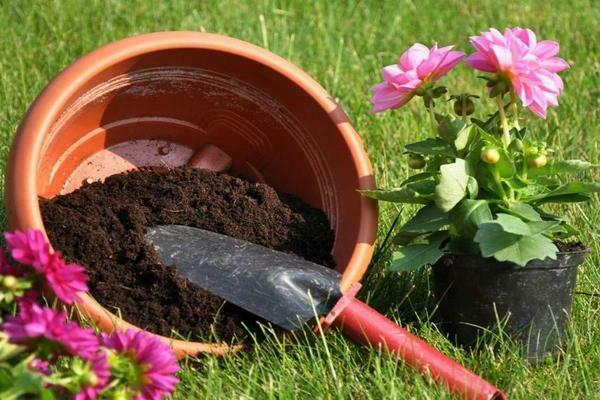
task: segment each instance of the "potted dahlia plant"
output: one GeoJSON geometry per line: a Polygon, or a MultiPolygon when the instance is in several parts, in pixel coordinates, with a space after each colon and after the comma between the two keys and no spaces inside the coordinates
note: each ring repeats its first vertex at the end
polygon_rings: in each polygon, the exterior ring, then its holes
{"type": "Polygon", "coordinates": [[[530,29],[513,28],[500,32],[493,28],[469,39],[475,51],[466,57],[451,46],[439,48],[415,44],[401,55],[398,63],[382,68],[383,82],[373,86],[374,113],[401,107],[414,98],[420,97],[430,117],[433,133],[428,139],[405,145],[408,166],[418,172],[402,182],[398,188],[362,192],[367,196],[380,200],[419,205],[419,210],[397,231],[391,269],[397,271],[409,271],[425,265],[432,265],[434,285],[443,329],[461,344],[473,344],[481,332],[492,329],[501,323],[508,334],[523,344],[524,357],[533,362],[556,352],[571,304],[577,269],[585,254],[585,247],[573,239],[578,231],[562,216],[551,213],[545,205],[590,201],[593,193],[600,191],[600,184],[565,178],[595,166],[586,161],[554,159],[552,150],[537,132],[527,129],[525,108],[536,117],[546,118],[547,108],[556,107],[564,85],[558,73],[568,68],[568,63],[558,56],[559,44],[549,40],[538,41],[530,29]],[[484,118],[476,118],[474,113],[477,96],[467,93],[449,95],[446,88],[436,82],[463,60],[471,68],[483,72],[489,98],[496,108],[484,118]],[[440,106],[445,98],[452,103],[454,115],[442,112],[440,106]]]}

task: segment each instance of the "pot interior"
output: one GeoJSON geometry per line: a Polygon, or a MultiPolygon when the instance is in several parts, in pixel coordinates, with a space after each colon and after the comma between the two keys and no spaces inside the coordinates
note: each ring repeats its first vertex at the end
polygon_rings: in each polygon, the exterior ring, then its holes
{"type": "Polygon", "coordinates": [[[328,216],[336,235],[333,253],[337,266],[344,266],[350,258],[358,237],[361,214],[361,197],[356,191],[362,180],[372,178],[359,176],[353,156],[335,123],[348,123],[339,117],[340,109],[326,110],[300,86],[284,75],[257,61],[224,51],[184,48],[157,51],[131,57],[96,73],[92,78],[78,86],[78,90],[66,103],[44,140],[38,165],[37,184],[38,195],[47,198],[73,191],[85,182],[100,180],[110,175],[132,169],[147,166],[171,167],[185,165],[193,155],[208,145],[216,146],[232,158],[231,173],[267,183],[280,191],[295,194],[311,205],[322,209],[328,216]]]}

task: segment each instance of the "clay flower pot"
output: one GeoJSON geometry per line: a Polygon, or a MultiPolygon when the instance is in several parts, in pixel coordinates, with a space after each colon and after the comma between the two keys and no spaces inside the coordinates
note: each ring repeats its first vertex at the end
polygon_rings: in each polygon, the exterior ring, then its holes
{"type": "MultiPolygon", "coordinates": [[[[300,69],[274,54],[245,42],[213,34],[186,32],[161,32],[134,37],[112,43],[81,58],[58,75],[44,90],[29,109],[14,140],[6,173],[6,203],[10,229],[44,228],[38,204],[38,197],[48,198],[74,190],[84,182],[98,180],[110,175],[141,166],[175,166],[187,164],[221,170],[268,183],[280,191],[293,193],[312,205],[321,208],[329,217],[336,236],[332,254],[343,277],[343,288],[361,279],[371,259],[377,224],[377,205],[355,190],[375,188],[370,162],[360,139],[340,107],[319,85],[300,69]]],[[[88,295],[80,308],[105,331],[132,326],[105,309],[88,295]]],[[[163,337],[179,356],[201,352],[224,353],[229,347],[218,344],[187,342],[163,337]]]]}

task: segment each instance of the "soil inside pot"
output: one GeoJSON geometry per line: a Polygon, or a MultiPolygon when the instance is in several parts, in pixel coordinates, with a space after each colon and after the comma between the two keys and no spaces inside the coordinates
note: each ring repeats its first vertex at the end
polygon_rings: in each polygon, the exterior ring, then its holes
{"type": "MultiPolygon", "coordinates": [[[[560,253],[565,253],[586,251],[587,247],[581,242],[577,241],[567,241],[555,240],[554,243],[558,249],[560,253]]],[[[457,257],[453,254],[448,254],[439,261],[439,264],[445,267],[451,267],[455,265],[457,257]]],[[[490,262],[495,263],[496,261],[490,258],[490,262]]],[[[485,264],[485,262],[482,263],[485,264]]]]}
{"type": "Polygon", "coordinates": [[[189,168],[177,168],[169,170],[144,170],[111,176],[103,183],[97,182],[85,185],[71,193],[40,202],[45,228],[54,247],[62,252],[67,260],[85,265],[89,273],[91,294],[104,306],[134,324],[155,333],[169,336],[176,332],[184,337],[225,340],[242,339],[248,334],[245,326],[251,330],[256,327],[256,317],[199,288],[178,273],[174,267],[161,264],[156,253],[143,237],[148,227],[163,224],[178,224],[202,228],[293,254],[322,265],[333,267],[334,263],[330,253],[334,238],[326,214],[291,195],[277,192],[268,185],[250,182],[224,174],[189,168]]]}

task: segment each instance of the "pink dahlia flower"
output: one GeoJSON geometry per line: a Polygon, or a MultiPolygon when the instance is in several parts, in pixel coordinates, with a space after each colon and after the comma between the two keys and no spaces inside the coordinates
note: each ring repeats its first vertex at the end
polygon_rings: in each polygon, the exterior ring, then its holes
{"type": "Polygon", "coordinates": [[[28,303],[21,306],[19,314],[14,317],[10,317],[0,326],[6,333],[12,343],[27,345],[40,342],[48,344],[59,355],[64,353],[90,360],[97,354],[99,341],[93,330],[81,327],[75,323],[66,321],[66,313],[47,307],[43,307],[32,303],[28,303]]]}
{"type": "Polygon", "coordinates": [[[563,91],[563,82],[557,73],[570,67],[566,61],[556,56],[559,50],[559,44],[554,41],[546,40],[537,42],[535,33],[529,29],[515,28],[507,28],[503,34],[493,28],[479,36],[470,37],[470,41],[476,51],[465,59],[466,64],[475,69],[496,74],[503,77],[512,84],[515,92],[525,106],[537,116],[545,118],[548,107],[556,107],[558,103],[558,97],[563,91]]]}
{"type": "Polygon", "coordinates": [[[116,352],[127,356],[139,366],[140,375],[138,381],[137,394],[131,399],[138,400],[157,400],[173,392],[178,381],[175,375],[179,368],[174,355],[169,347],[156,338],[141,331],[136,332],[130,329],[124,331],[116,332],[111,335],[103,335],[103,344],[108,348],[116,352]]]}
{"type": "Polygon", "coordinates": [[[79,292],[84,292],[88,290],[87,281],[88,278],[84,268],[79,265],[66,263],[62,258],[60,252],[53,252],[50,248],[50,246],[42,232],[38,230],[30,229],[23,232],[19,231],[5,234],[6,241],[12,258],[22,264],[30,266],[40,275],[44,278],[46,286],[50,288],[57,297],[67,305],[80,300],[79,292]]]}
{"type": "Polygon", "coordinates": [[[438,49],[436,44],[430,49],[417,42],[401,55],[398,64],[387,66],[382,69],[383,82],[372,87],[373,94],[372,101],[374,105],[372,112],[376,113],[389,109],[398,108],[406,104],[420,88],[427,84],[435,82],[450,71],[464,57],[464,53],[452,50],[453,46],[448,46],[438,49]]]}

